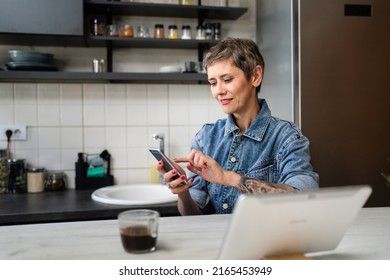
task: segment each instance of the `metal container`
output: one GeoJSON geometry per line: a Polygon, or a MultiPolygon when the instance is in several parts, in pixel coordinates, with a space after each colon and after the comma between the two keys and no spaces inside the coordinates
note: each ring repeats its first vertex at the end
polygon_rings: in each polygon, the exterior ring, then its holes
{"type": "Polygon", "coordinates": [[[35,193],[44,191],[44,168],[28,168],[27,171],[27,191],[30,193],[35,193]]]}
{"type": "Polygon", "coordinates": [[[25,166],[25,160],[23,159],[8,159],[8,189],[7,193],[26,193],[27,191],[26,177],[25,166]]]}

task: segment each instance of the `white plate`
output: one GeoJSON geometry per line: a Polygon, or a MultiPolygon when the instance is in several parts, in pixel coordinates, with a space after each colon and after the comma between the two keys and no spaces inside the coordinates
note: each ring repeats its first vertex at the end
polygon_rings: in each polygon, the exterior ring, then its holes
{"type": "Polygon", "coordinates": [[[123,185],[111,186],[105,187],[98,189],[92,193],[92,199],[96,201],[108,204],[123,205],[152,205],[164,203],[168,203],[177,201],[177,195],[172,194],[166,185],[156,184],[137,184],[133,185],[123,185]]]}
{"type": "Polygon", "coordinates": [[[160,68],[160,72],[171,73],[175,72],[173,73],[181,72],[182,70],[182,68],[178,66],[163,66],[161,67],[160,68]]]}

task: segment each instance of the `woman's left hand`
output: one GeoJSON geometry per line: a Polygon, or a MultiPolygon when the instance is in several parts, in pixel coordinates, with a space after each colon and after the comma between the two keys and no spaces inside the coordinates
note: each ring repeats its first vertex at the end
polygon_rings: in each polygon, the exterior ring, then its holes
{"type": "Polygon", "coordinates": [[[224,175],[225,171],[216,161],[207,155],[202,152],[198,150],[193,149],[187,157],[174,158],[174,162],[187,162],[187,169],[192,172],[197,174],[206,180],[212,183],[216,183],[223,184],[224,175]]]}

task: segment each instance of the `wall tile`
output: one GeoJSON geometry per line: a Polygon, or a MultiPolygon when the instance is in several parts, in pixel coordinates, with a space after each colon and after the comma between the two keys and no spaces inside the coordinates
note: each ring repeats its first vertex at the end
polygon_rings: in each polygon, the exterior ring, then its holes
{"type": "Polygon", "coordinates": [[[60,88],[60,92],[61,104],[64,105],[82,105],[83,100],[82,97],[83,88],[82,84],[61,84],[60,88]]]}
{"type": "Polygon", "coordinates": [[[15,108],[15,123],[24,124],[30,126],[36,126],[37,124],[37,106],[35,105],[16,105],[15,108]]]}
{"type": "Polygon", "coordinates": [[[37,86],[36,84],[22,83],[20,84],[15,84],[14,88],[15,100],[15,104],[18,105],[36,105],[37,103],[37,86]]]}
{"type": "Polygon", "coordinates": [[[86,105],[84,106],[83,117],[84,125],[87,126],[104,126],[105,124],[105,106],[103,105],[86,105]]]}
{"type": "Polygon", "coordinates": [[[0,105],[0,123],[5,124],[13,124],[14,122],[14,107],[9,105],[0,105]]]}
{"type": "Polygon", "coordinates": [[[38,89],[38,104],[41,105],[49,105],[47,104],[54,105],[59,105],[60,101],[60,88],[59,84],[54,84],[48,83],[50,84],[38,84],[37,91],[38,89]]]}
{"type": "Polygon", "coordinates": [[[125,125],[127,120],[126,105],[121,105],[117,104],[119,105],[106,105],[105,108],[105,124],[106,126],[125,125]]]}
{"type": "Polygon", "coordinates": [[[61,147],[61,131],[59,127],[39,127],[38,130],[38,148],[41,149],[60,149],[61,147]]]}
{"type": "Polygon", "coordinates": [[[126,147],[127,139],[127,131],[126,127],[122,126],[124,127],[106,127],[105,131],[106,135],[106,143],[107,147],[111,148],[113,147],[118,148],[124,148],[126,147]]]}
{"type": "Polygon", "coordinates": [[[91,105],[103,105],[105,100],[105,88],[104,84],[84,84],[84,104],[91,105]]]}
{"type": "Polygon", "coordinates": [[[105,135],[105,128],[103,127],[85,127],[84,130],[84,147],[86,151],[87,152],[92,150],[94,152],[101,152],[99,149],[104,150],[106,146],[105,135]]]}
{"type": "Polygon", "coordinates": [[[148,141],[144,140],[152,136],[148,135],[148,130],[146,126],[141,126],[139,127],[128,127],[127,130],[127,147],[132,148],[139,147],[146,148],[148,145],[148,141]]]}
{"type": "Polygon", "coordinates": [[[126,111],[127,117],[127,125],[139,125],[143,126],[148,124],[148,106],[146,105],[127,105],[127,113],[126,111]]]}
{"type": "Polygon", "coordinates": [[[40,148],[38,157],[39,159],[39,166],[43,167],[47,170],[62,170],[61,167],[61,153],[63,152],[59,149],[41,149],[40,148]]]}
{"type": "Polygon", "coordinates": [[[61,129],[61,133],[60,144],[62,149],[77,149],[82,150],[83,144],[83,129],[80,127],[62,127],[61,129]]]}
{"type": "Polygon", "coordinates": [[[38,125],[41,126],[59,126],[60,124],[60,105],[58,104],[53,104],[49,105],[38,105],[38,125]]]}
{"type": "Polygon", "coordinates": [[[0,105],[13,105],[14,103],[14,85],[11,83],[0,83],[0,105]]]}
{"type": "Polygon", "coordinates": [[[61,106],[60,119],[60,124],[63,126],[82,126],[83,124],[83,116],[82,107],[81,103],[76,105],[63,105],[61,106]]]}

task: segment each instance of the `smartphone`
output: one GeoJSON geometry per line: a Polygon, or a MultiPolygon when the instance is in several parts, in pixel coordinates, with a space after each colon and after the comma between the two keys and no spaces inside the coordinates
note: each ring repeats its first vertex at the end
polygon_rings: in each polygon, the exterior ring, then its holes
{"type": "MultiPolygon", "coordinates": [[[[162,152],[159,149],[155,148],[149,148],[149,150],[154,157],[159,161],[162,160],[164,164],[163,166],[164,168],[167,172],[175,168],[171,160],[162,152]]],[[[180,174],[177,170],[177,175],[173,176],[172,179],[177,179],[183,174],[180,174]]],[[[188,182],[185,180],[184,182],[187,184],[188,182]]]]}

